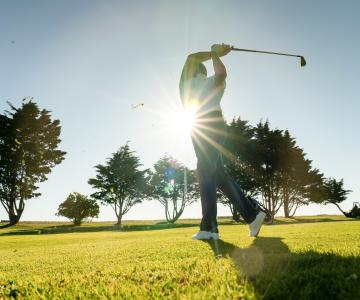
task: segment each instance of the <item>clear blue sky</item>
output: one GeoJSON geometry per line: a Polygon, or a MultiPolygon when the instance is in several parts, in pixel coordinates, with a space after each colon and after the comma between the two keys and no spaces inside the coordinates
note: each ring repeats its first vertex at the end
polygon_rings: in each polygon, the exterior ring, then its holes
{"type": "MultiPolygon", "coordinates": [[[[165,116],[180,108],[178,81],[185,58],[190,52],[208,50],[213,43],[223,42],[240,47],[303,54],[309,63],[305,68],[300,68],[297,59],[240,53],[231,53],[223,59],[228,71],[228,81],[222,105],[225,117],[229,120],[234,116],[240,116],[254,125],[260,120],[268,119],[273,127],[288,129],[313,162],[327,177],[344,178],[346,188],[354,191],[343,205],[343,209],[351,209],[353,201],[360,201],[359,156],[360,68],[359,56],[360,50],[360,2],[356,1],[98,1],[11,1],[1,0],[0,5],[0,111],[7,109],[6,101],[10,101],[16,106],[20,106],[23,97],[32,95],[39,106],[52,111],[52,116],[61,120],[62,130],[60,148],[67,152],[65,161],[54,169],[47,182],[41,184],[42,197],[28,201],[22,220],[58,220],[54,215],[58,206],[70,192],[92,193],[87,180],[95,175],[94,165],[101,163],[129,139],[131,148],[137,152],[145,167],[151,167],[166,151],[190,167],[195,167],[195,157],[189,137],[168,130],[165,116]],[[144,108],[131,109],[131,104],[145,102],[144,108]]],[[[164,219],[163,209],[159,204],[149,202],[134,207],[124,219],[164,219]]],[[[336,208],[313,205],[299,210],[299,214],[339,213],[336,208]]],[[[185,209],[184,217],[201,217],[200,205],[196,204],[185,209]]],[[[110,208],[102,207],[100,220],[114,220],[115,216],[110,208]]],[[[230,211],[220,206],[219,215],[227,215],[230,211]]],[[[4,210],[0,207],[0,219],[6,218],[4,210]]]]}

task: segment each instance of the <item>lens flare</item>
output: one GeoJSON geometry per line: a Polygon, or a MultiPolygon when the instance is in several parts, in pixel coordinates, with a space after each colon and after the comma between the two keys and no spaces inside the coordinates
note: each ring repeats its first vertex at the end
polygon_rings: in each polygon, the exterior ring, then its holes
{"type": "Polygon", "coordinates": [[[196,113],[197,109],[195,105],[191,105],[181,110],[175,111],[169,117],[169,121],[170,129],[172,133],[185,134],[189,134],[195,125],[196,117],[196,113]]]}
{"type": "Polygon", "coordinates": [[[196,117],[197,107],[196,108],[195,104],[184,109],[182,113],[183,115],[184,124],[187,130],[187,131],[191,131],[192,129],[195,125],[196,121],[196,117]]]}

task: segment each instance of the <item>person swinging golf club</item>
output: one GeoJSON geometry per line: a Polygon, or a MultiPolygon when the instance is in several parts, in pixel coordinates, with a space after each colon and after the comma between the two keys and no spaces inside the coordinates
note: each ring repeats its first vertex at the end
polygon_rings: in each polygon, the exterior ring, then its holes
{"type": "Polygon", "coordinates": [[[231,50],[230,45],[220,44],[214,44],[210,51],[193,53],[188,56],[183,68],[179,84],[181,100],[184,108],[196,107],[195,123],[192,130],[191,136],[197,159],[197,169],[200,191],[202,210],[202,218],[199,231],[191,238],[198,240],[219,239],[217,219],[217,196],[216,191],[218,187],[230,201],[249,226],[249,234],[252,238],[257,236],[267,214],[258,205],[254,205],[255,200],[246,197],[236,182],[226,172],[223,163],[222,154],[225,150],[223,145],[226,137],[226,124],[223,117],[220,102],[225,90],[227,71],[220,58],[228,54],[231,50]],[[203,61],[212,60],[215,75],[207,78],[207,71],[203,61]]]}

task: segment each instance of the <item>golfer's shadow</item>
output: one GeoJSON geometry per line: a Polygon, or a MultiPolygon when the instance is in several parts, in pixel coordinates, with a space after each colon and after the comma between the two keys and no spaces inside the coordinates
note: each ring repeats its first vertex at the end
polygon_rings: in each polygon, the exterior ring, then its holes
{"type": "Polygon", "coordinates": [[[257,237],[253,242],[250,247],[244,248],[240,248],[230,243],[220,240],[214,240],[206,241],[212,249],[216,258],[223,258],[230,257],[241,274],[251,280],[255,279],[259,274],[263,275],[269,272],[277,272],[281,270],[282,266],[291,255],[290,251],[286,244],[282,242],[282,239],[277,237],[257,237]]]}
{"type": "Polygon", "coordinates": [[[239,285],[242,281],[241,278],[246,278],[252,285],[256,293],[259,298],[272,299],[360,299],[360,289],[358,288],[360,257],[356,255],[342,255],[338,253],[330,252],[323,253],[312,249],[299,251],[291,252],[287,245],[279,237],[257,237],[249,247],[240,248],[230,243],[220,240],[207,242],[213,250],[215,257],[219,258],[223,257],[232,259],[237,269],[240,280],[239,285]]]}

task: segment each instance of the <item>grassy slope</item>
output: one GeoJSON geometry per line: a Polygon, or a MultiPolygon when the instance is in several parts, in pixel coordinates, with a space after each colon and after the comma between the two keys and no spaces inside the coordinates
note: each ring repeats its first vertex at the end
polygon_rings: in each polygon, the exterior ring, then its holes
{"type": "Polygon", "coordinates": [[[220,225],[221,239],[218,243],[193,241],[189,237],[195,232],[198,220],[183,220],[174,228],[166,229],[167,225],[150,222],[128,222],[122,232],[109,223],[93,223],[78,227],[70,227],[65,224],[23,223],[13,228],[0,230],[0,298],[12,296],[22,297],[69,298],[101,298],[112,297],[132,299],[156,298],[203,299],[261,298],[274,299],[284,298],[301,299],[360,299],[360,221],[350,221],[341,216],[331,217],[303,217],[296,220],[279,219],[276,225],[264,226],[258,239],[248,238],[246,225],[233,225],[229,220],[222,220],[220,225]]]}

